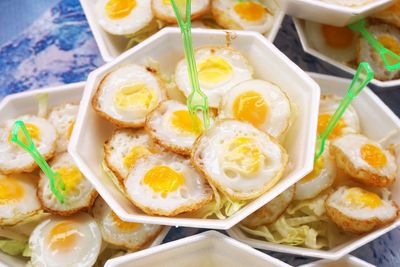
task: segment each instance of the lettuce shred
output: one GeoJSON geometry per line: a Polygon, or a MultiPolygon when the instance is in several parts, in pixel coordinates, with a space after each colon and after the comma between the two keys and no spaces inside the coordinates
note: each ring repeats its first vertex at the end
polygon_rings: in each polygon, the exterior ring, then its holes
{"type": "Polygon", "coordinates": [[[47,116],[48,110],[48,94],[46,93],[41,93],[36,96],[38,103],[38,114],[37,112],[38,117],[44,118],[47,116]]]}
{"type": "Polygon", "coordinates": [[[165,23],[159,20],[153,20],[151,23],[144,28],[133,34],[127,35],[124,36],[129,40],[126,46],[126,50],[140,43],[164,27],[165,27],[165,23]]]}
{"type": "Polygon", "coordinates": [[[13,256],[17,256],[22,255],[28,245],[28,241],[26,240],[0,240],[0,250],[9,255],[13,256]]]}
{"type": "Polygon", "coordinates": [[[272,224],[259,226],[255,228],[250,228],[243,225],[239,225],[240,229],[250,235],[267,240],[269,242],[294,246],[300,246],[313,249],[328,249],[347,241],[351,238],[351,235],[342,233],[340,229],[335,226],[328,218],[325,213],[325,209],[324,205],[327,195],[322,195],[310,200],[300,201],[294,201],[280,218],[272,224]]]}
{"type": "Polygon", "coordinates": [[[104,159],[101,164],[103,170],[106,174],[111,180],[118,189],[123,193],[125,193],[125,191],[122,185],[119,180],[115,175],[112,170],[108,167],[104,159]]]}

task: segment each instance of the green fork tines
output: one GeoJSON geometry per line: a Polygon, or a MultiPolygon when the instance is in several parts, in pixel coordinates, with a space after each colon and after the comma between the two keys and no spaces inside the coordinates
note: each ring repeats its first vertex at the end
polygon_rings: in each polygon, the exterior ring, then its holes
{"type": "Polygon", "coordinates": [[[389,71],[394,71],[400,69],[400,55],[398,55],[392,51],[382,45],[366,28],[367,20],[363,19],[359,21],[349,25],[348,27],[353,30],[359,32],[368,42],[379,54],[383,61],[386,67],[389,71]]]}
{"type": "Polygon", "coordinates": [[[202,91],[200,88],[198,77],[197,67],[194,55],[191,32],[191,0],[186,0],[186,5],[184,6],[180,2],[178,6],[175,0],[170,0],[173,9],[179,26],[182,34],[183,40],[186,59],[187,61],[189,78],[191,85],[192,90],[187,99],[187,103],[188,109],[193,119],[193,126],[198,127],[195,121],[198,111],[202,112],[204,128],[207,129],[210,125],[208,98],[202,91]]]}
{"type": "Polygon", "coordinates": [[[66,190],[65,189],[65,185],[59,173],[53,171],[40,153],[36,148],[28,131],[23,121],[19,120],[13,125],[12,132],[11,141],[15,143],[30,154],[35,161],[48,178],[50,180],[50,184],[51,190],[56,197],[60,203],[64,204],[64,196],[62,191],[66,190]],[[19,132],[23,134],[22,138],[20,140],[20,136],[19,132]]]}
{"type": "Polygon", "coordinates": [[[316,162],[320,158],[324,151],[325,147],[325,143],[330,134],[350,104],[353,100],[365,87],[374,77],[374,73],[370,66],[367,62],[362,62],[358,67],[355,75],[345,96],[342,100],[339,106],[328,122],[326,126],[317,138],[315,152],[315,156],[314,161],[316,162]]]}

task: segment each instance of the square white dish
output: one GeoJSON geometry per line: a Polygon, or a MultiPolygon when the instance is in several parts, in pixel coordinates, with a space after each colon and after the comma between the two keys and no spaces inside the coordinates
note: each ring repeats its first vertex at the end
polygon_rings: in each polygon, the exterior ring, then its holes
{"type": "MultiPolygon", "coordinates": [[[[298,255],[336,260],[344,256],[354,250],[376,239],[382,235],[400,226],[400,217],[391,224],[347,242],[329,250],[320,250],[277,244],[250,237],[242,232],[237,226],[227,231],[231,237],[248,244],[255,248],[293,254],[298,255]]],[[[362,132],[371,139],[379,141],[386,137],[389,133],[400,130],[400,120],[369,88],[365,88],[352,103],[353,106],[358,113],[360,120],[362,132]]],[[[310,72],[310,76],[317,81],[321,88],[321,94],[329,93],[344,96],[350,83],[350,80],[310,72]]],[[[397,203],[400,203],[400,181],[396,180],[393,186],[391,187],[392,197],[397,203]]]]}
{"type": "Polygon", "coordinates": [[[210,231],[167,243],[162,245],[135,253],[112,259],[106,262],[106,267],[127,267],[129,266],[142,267],[150,266],[155,267],[204,267],[219,266],[242,267],[252,266],[253,267],[281,267],[290,266],[285,263],[254,249],[249,246],[232,239],[216,231],[210,231]]]}
{"type": "Polygon", "coordinates": [[[349,7],[338,5],[339,4],[328,3],[318,0],[285,0],[286,14],[293,16],[293,17],[305,19],[325,24],[337,26],[344,26],[366,17],[389,6],[393,3],[393,0],[380,0],[372,1],[364,6],[356,7],[349,7]]]}
{"type": "MultiPolygon", "coordinates": [[[[242,52],[254,68],[256,77],[267,80],[276,84],[282,88],[297,107],[297,117],[294,123],[290,128],[284,145],[288,151],[291,168],[274,188],[250,203],[231,217],[224,220],[151,216],[145,214],[136,208],[125,195],[121,193],[101,168],[104,141],[110,136],[114,126],[99,116],[92,108],[91,99],[104,76],[111,70],[128,62],[134,62],[138,64],[145,64],[149,57],[156,60],[160,63],[161,72],[170,75],[174,70],[174,66],[183,55],[183,48],[180,31],[176,28],[165,28],[145,41],[125,53],[112,62],[92,72],[89,76],[83,99],[73,134],[70,141],[69,151],[74,158],[78,166],[95,187],[98,192],[119,217],[126,221],[167,225],[221,229],[228,229],[282,192],[312,170],[316,128],[319,97],[319,87],[314,81],[260,34],[251,32],[236,31],[229,31],[230,36],[236,36],[231,41],[231,46],[242,52]],[[269,63],[269,67],[265,69],[265,62],[269,63]]],[[[207,45],[225,45],[227,31],[195,29],[192,34],[195,47],[207,45]]]]}
{"type": "MultiPolygon", "coordinates": [[[[126,47],[128,40],[123,36],[118,36],[107,33],[99,24],[97,20],[94,6],[97,0],[80,0],[82,7],[88,21],[90,27],[99,49],[100,53],[102,57],[105,62],[109,62],[111,61],[121,54],[126,51],[126,47]]],[[[276,14],[274,19],[274,23],[271,29],[265,36],[269,41],[273,42],[280,28],[285,15],[283,8],[276,14]]]]}
{"type": "MultiPolygon", "coordinates": [[[[48,94],[48,107],[49,109],[55,106],[67,103],[74,103],[79,104],[82,97],[85,86],[85,82],[81,82],[79,83],[74,83],[66,85],[51,87],[23,92],[6,96],[0,103],[0,116],[1,120],[11,119],[24,114],[37,114],[38,110],[38,95],[44,94],[48,94]]],[[[25,266],[27,262],[25,258],[13,257],[2,252],[0,252],[0,266],[25,266]]],[[[170,229],[169,227],[165,227],[149,246],[155,246],[161,244],[170,229]]]]}
{"type": "MultiPolygon", "coordinates": [[[[355,69],[322,53],[316,49],[306,35],[305,26],[304,20],[293,18],[294,23],[302,45],[304,51],[309,54],[316,57],[321,60],[326,62],[352,75],[354,75],[356,71],[355,69]]],[[[382,81],[374,79],[370,82],[373,84],[380,87],[393,87],[400,86],[400,79],[388,81],[382,81]]]]}

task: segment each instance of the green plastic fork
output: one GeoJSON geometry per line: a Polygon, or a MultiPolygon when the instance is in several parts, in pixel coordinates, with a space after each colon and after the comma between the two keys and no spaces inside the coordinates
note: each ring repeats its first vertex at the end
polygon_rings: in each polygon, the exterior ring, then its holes
{"type": "Polygon", "coordinates": [[[348,25],[349,28],[360,33],[377,52],[378,52],[382,59],[386,67],[389,71],[394,71],[399,69],[400,67],[400,55],[398,55],[389,49],[383,46],[366,28],[366,19],[363,19],[359,21],[352,24],[348,25]]]}
{"type": "Polygon", "coordinates": [[[191,0],[186,0],[186,7],[180,4],[178,6],[174,0],[170,0],[173,9],[179,26],[181,31],[182,36],[184,45],[185,54],[188,66],[188,72],[192,90],[187,99],[187,103],[188,109],[192,117],[194,127],[197,128],[198,126],[195,120],[198,111],[202,111],[203,123],[205,129],[209,128],[210,124],[208,98],[202,91],[199,84],[197,69],[192,42],[191,29],[191,0]]]}
{"type": "Polygon", "coordinates": [[[65,203],[64,202],[64,196],[62,192],[65,190],[65,185],[59,173],[53,171],[44,158],[36,148],[28,131],[23,121],[17,120],[13,126],[12,131],[11,141],[15,143],[30,154],[35,161],[48,178],[50,183],[51,190],[61,204],[65,203]],[[20,130],[23,133],[25,140],[21,140],[19,137],[20,130]]]}
{"type": "Polygon", "coordinates": [[[319,135],[317,139],[316,144],[314,162],[316,162],[320,158],[324,151],[325,147],[325,143],[330,134],[350,104],[353,100],[365,87],[374,77],[374,74],[368,62],[361,62],[354,76],[346,95],[342,100],[339,106],[328,122],[328,123],[321,133],[319,135]]]}

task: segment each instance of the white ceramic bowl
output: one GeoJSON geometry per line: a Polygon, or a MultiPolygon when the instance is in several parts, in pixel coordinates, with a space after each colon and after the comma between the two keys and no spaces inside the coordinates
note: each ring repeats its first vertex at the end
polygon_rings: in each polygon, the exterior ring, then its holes
{"type": "Polygon", "coordinates": [[[209,231],[203,233],[167,243],[156,247],[120,257],[109,260],[105,265],[107,267],[126,267],[130,266],[141,267],[145,267],[149,266],[156,267],[180,267],[221,266],[244,267],[252,266],[253,267],[281,267],[290,266],[285,263],[254,249],[249,246],[232,239],[216,231],[209,231]]]}
{"type": "MultiPolygon", "coordinates": [[[[18,116],[26,114],[37,114],[38,110],[38,105],[37,96],[41,94],[48,94],[48,105],[49,109],[55,106],[67,103],[75,103],[79,104],[85,87],[85,82],[76,83],[60,86],[44,88],[44,89],[33,90],[6,96],[0,103],[0,116],[1,120],[13,119],[18,116]]],[[[10,256],[0,251],[0,266],[17,266],[26,266],[26,261],[20,258],[10,256]]],[[[164,229],[149,246],[155,246],[161,244],[170,229],[169,227],[164,227],[164,229]]]]}
{"type": "Polygon", "coordinates": [[[286,14],[296,17],[334,26],[344,26],[359,20],[379,11],[389,6],[393,3],[393,0],[375,0],[365,6],[357,7],[348,7],[324,2],[320,0],[285,0],[286,14]]]}
{"type": "MultiPolygon", "coordinates": [[[[102,57],[105,62],[109,62],[111,61],[121,54],[126,51],[126,47],[128,40],[123,36],[118,36],[107,33],[98,23],[95,11],[95,3],[99,0],[80,0],[82,7],[88,21],[90,27],[99,49],[102,57]]],[[[265,36],[269,41],[273,42],[280,28],[285,15],[285,13],[282,8],[282,10],[276,14],[275,18],[274,23],[271,29],[265,36]]]]}
{"type": "MultiPolygon", "coordinates": [[[[250,245],[256,248],[287,253],[305,256],[335,260],[339,259],[354,250],[368,243],[393,229],[400,226],[400,218],[391,224],[365,235],[360,236],[343,244],[329,250],[319,250],[292,246],[276,244],[250,237],[246,235],[237,227],[228,230],[229,235],[234,238],[250,245]]],[[[366,88],[359,94],[352,104],[358,113],[360,120],[362,132],[371,139],[379,141],[392,132],[400,130],[400,119],[373,93],[370,89],[366,88]]],[[[322,94],[332,93],[344,96],[350,83],[350,80],[320,74],[310,73],[311,77],[315,79],[320,85],[322,94]]],[[[392,197],[397,203],[400,203],[400,181],[396,180],[395,184],[391,187],[392,197]]]]}
{"type": "MultiPolygon", "coordinates": [[[[92,183],[99,193],[108,204],[123,220],[145,223],[219,229],[228,229],[268,202],[312,170],[313,158],[318,111],[319,93],[319,87],[315,82],[260,34],[251,32],[229,32],[230,36],[235,36],[231,42],[231,46],[241,51],[254,68],[256,76],[262,79],[268,80],[280,86],[297,106],[298,110],[298,116],[289,131],[284,145],[288,151],[291,167],[277,185],[262,196],[254,200],[234,215],[224,220],[149,216],[137,209],[117,188],[101,168],[101,163],[103,159],[103,142],[109,138],[114,128],[112,124],[98,116],[91,106],[91,99],[103,77],[112,70],[129,62],[144,64],[149,57],[159,61],[162,72],[168,75],[173,73],[177,62],[183,57],[183,49],[180,31],[175,28],[164,28],[164,29],[120,56],[112,62],[96,70],[89,75],[85,92],[73,134],[70,142],[69,151],[84,174],[92,183]]],[[[205,45],[225,45],[227,31],[196,29],[193,32],[194,47],[205,45]]]]}
{"type": "Polygon", "coordinates": [[[373,265],[358,258],[350,255],[348,255],[335,261],[327,260],[322,260],[316,261],[312,263],[301,265],[298,267],[331,267],[335,266],[342,267],[375,267],[375,265],[373,265]]]}
{"type": "MultiPolygon", "coordinates": [[[[302,45],[304,51],[311,55],[312,55],[338,68],[353,75],[355,74],[356,70],[348,66],[343,63],[336,60],[320,52],[314,47],[312,43],[308,38],[306,34],[304,20],[293,18],[294,23],[302,45]]],[[[400,79],[388,81],[382,81],[374,79],[370,82],[373,84],[380,87],[393,87],[400,86],[400,79]]]]}

